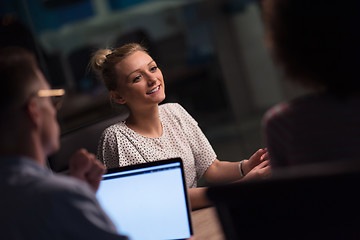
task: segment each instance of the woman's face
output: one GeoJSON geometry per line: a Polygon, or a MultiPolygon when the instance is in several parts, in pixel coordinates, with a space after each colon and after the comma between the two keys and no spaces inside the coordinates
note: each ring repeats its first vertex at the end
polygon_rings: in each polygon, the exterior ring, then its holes
{"type": "Polygon", "coordinates": [[[146,53],[142,51],[137,51],[124,59],[116,65],[116,70],[118,74],[118,89],[111,92],[112,98],[117,102],[121,104],[126,104],[131,109],[137,108],[138,109],[150,105],[158,104],[165,99],[164,82],[162,72],[157,66],[154,60],[146,53]]]}

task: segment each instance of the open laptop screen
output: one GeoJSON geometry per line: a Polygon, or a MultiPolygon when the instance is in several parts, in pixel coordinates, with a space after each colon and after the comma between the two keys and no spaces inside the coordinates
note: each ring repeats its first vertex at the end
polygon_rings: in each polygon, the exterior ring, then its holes
{"type": "Polygon", "coordinates": [[[118,168],[109,170],[104,176],[97,193],[97,198],[107,214],[108,214],[115,224],[119,232],[126,235],[135,240],[140,239],[184,239],[189,238],[192,234],[189,205],[188,201],[182,162],[180,158],[178,158],[118,168]]]}

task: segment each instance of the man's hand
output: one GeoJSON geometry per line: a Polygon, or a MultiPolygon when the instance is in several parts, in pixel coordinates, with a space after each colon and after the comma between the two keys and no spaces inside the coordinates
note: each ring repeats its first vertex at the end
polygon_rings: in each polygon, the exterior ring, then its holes
{"type": "Polygon", "coordinates": [[[70,158],[69,165],[69,175],[79,179],[88,183],[92,189],[96,192],[100,184],[100,182],[105,171],[105,168],[100,161],[96,158],[94,154],[90,153],[85,149],[80,149],[70,158]]]}

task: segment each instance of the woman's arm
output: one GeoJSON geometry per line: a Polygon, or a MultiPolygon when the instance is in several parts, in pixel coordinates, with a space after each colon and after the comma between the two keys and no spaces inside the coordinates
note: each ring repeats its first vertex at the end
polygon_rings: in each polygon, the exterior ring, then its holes
{"type": "Polygon", "coordinates": [[[210,201],[208,199],[206,195],[207,187],[199,187],[197,188],[189,188],[188,191],[189,200],[190,200],[191,209],[194,210],[210,206],[212,205],[210,201]]]}
{"type": "MultiPolygon", "coordinates": [[[[236,181],[242,178],[239,167],[239,162],[220,161],[216,158],[215,160],[206,171],[204,174],[204,176],[208,182],[213,183],[226,183],[236,181]]],[[[271,170],[268,161],[268,155],[266,149],[260,149],[252,155],[249,160],[244,160],[241,165],[241,169],[245,175],[244,180],[248,178],[246,175],[251,171],[252,178],[256,177],[256,176],[260,177],[264,174],[266,176],[270,174],[271,170]],[[265,163],[256,168],[259,164],[265,162],[265,163]]]]}
{"type": "MultiPolygon", "coordinates": [[[[213,183],[224,183],[240,181],[244,181],[252,179],[267,178],[271,173],[271,169],[269,164],[269,160],[265,159],[246,173],[245,177],[241,178],[241,176],[238,168],[239,162],[234,162],[220,161],[216,159],[215,161],[209,168],[205,174],[207,174],[207,180],[211,179],[213,183]]],[[[192,210],[207,207],[213,205],[206,196],[207,187],[200,187],[196,188],[189,188],[188,193],[192,210]]],[[[244,160],[250,162],[249,164],[253,163],[251,160],[244,160]]],[[[250,167],[250,165],[247,166],[250,167]]]]}
{"type": "MultiPolygon", "coordinates": [[[[226,183],[246,180],[258,178],[263,178],[267,177],[271,174],[271,170],[266,149],[260,149],[251,156],[249,160],[244,160],[242,164],[242,170],[246,176],[242,178],[239,169],[239,162],[220,161],[216,159],[205,172],[204,176],[208,182],[213,183],[226,183]]],[[[209,200],[206,195],[207,187],[199,187],[197,188],[192,188],[188,189],[189,198],[192,210],[210,206],[213,204],[209,200]]]]}

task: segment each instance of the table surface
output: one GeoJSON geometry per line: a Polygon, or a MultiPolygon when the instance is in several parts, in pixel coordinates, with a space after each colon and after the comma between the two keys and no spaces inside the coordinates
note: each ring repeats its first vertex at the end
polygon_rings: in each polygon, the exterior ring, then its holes
{"type": "Polygon", "coordinates": [[[216,210],[214,207],[208,207],[210,208],[206,208],[197,210],[191,212],[192,222],[194,234],[195,237],[194,240],[225,240],[225,236],[224,236],[222,228],[217,215],[216,210]]]}

